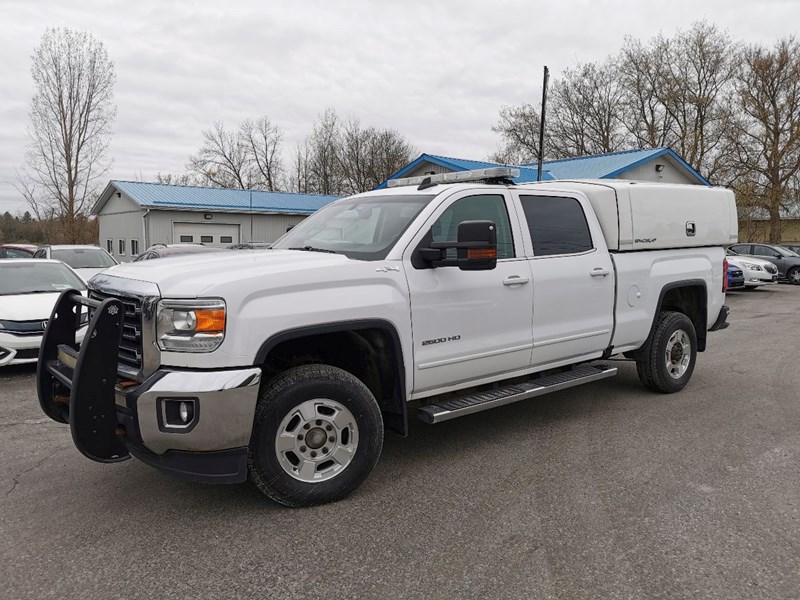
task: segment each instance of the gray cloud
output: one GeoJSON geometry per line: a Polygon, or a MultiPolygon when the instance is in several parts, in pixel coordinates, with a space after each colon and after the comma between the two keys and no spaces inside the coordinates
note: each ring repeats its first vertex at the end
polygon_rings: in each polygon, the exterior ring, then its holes
{"type": "Polygon", "coordinates": [[[539,100],[542,65],[548,64],[554,74],[578,61],[596,60],[618,49],[625,35],[644,38],[705,18],[729,29],[735,37],[752,42],[767,42],[794,33],[800,12],[797,2],[678,0],[668,5],[605,0],[540,3],[500,1],[407,2],[319,0],[302,2],[168,3],[145,0],[134,2],[96,0],[79,2],[0,1],[0,211],[25,209],[10,183],[24,155],[27,108],[32,91],[29,57],[45,26],[64,26],[90,31],[105,43],[116,64],[118,113],[110,153],[115,162],[108,178],[151,178],[158,172],[183,172],[188,155],[198,147],[201,131],[217,120],[233,125],[245,118],[267,114],[284,130],[286,155],[307,134],[316,116],[327,107],[360,117],[364,123],[397,128],[422,151],[483,159],[499,142],[491,129],[501,105],[539,100]]]}

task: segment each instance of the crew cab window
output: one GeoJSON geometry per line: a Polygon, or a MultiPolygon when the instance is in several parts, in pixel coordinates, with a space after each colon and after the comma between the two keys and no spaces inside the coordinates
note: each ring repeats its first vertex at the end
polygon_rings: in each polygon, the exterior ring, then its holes
{"type": "MultiPolygon", "coordinates": [[[[497,228],[497,259],[511,258],[515,256],[512,233],[508,214],[503,195],[477,195],[463,198],[457,201],[447,208],[433,225],[431,229],[433,242],[457,241],[458,225],[465,221],[486,220],[494,222],[497,228]]],[[[456,249],[452,249],[453,254],[456,249]]]]}
{"type": "Polygon", "coordinates": [[[531,196],[521,195],[520,199],[531,236],[535,256],[546,256],[581,253],[594,249],[587,220],[579,201],[574,198],[565,197],[531,196]]]}

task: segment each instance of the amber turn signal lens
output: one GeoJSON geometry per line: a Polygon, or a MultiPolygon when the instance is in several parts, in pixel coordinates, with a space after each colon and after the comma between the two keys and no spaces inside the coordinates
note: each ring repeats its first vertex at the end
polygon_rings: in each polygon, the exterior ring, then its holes
{"type": "Polygon", "coordinates": [[[225,325],[225,309],[195,309],[196,322],[195,331],[198,332],[216,333],[224,331],[225,325]]]}
{"type": "Polygon", "coordinates": [[[471,248],[467,250],[467,258],[471,260],[482,259],[495,259],[497,255],[496,248],[471,248]]]}

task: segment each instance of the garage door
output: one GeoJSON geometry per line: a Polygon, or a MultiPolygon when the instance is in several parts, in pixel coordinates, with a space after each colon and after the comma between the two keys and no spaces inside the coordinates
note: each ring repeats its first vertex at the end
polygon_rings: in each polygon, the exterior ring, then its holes
{"type": "Polygon", "coordinates": [[[226,247],[226,246],[239,243],[240,239],[240,226],[233,224],[189,223],[173,223],[173,243],[202,243],[208,246],[226,247]]]}

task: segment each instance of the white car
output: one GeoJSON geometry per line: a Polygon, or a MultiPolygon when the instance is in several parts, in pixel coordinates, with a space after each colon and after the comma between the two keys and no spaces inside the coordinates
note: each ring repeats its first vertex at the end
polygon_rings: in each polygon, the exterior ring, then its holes
{"type": "Polygon", "coordinates": [[[105,250],[97,246],[87,245],[51,245],[39,248],[34,255],[34,258],[41,258],[58,260],[68,265],[86,281],[98,273],[118,264],[118,261],[105,250]]]}
{"type": "Polygon", "coordinates": [[[729,263],[740,268],[743,272],[745,280],[745,287],[753,288],[764,285],[777,283],[778,275],[778,270],[777,266],[766,260],[750,257],[741,256],[729,253],[727,259],[729,263]]]}
{"type": "MultiPolygon", "coordinates": [[[[62,290],[72,288],[82,291],[85,295],[86,286],[79,276],[65,264],[55,260],[9,259],[0,262],[0,367],[10,365],[36,362],[45,329],[55,304],[62,290]]],[[[76,332],[76,342],[83,341],[89,314],[84,312],[81,316],[81,322],[76,332]]]]}

